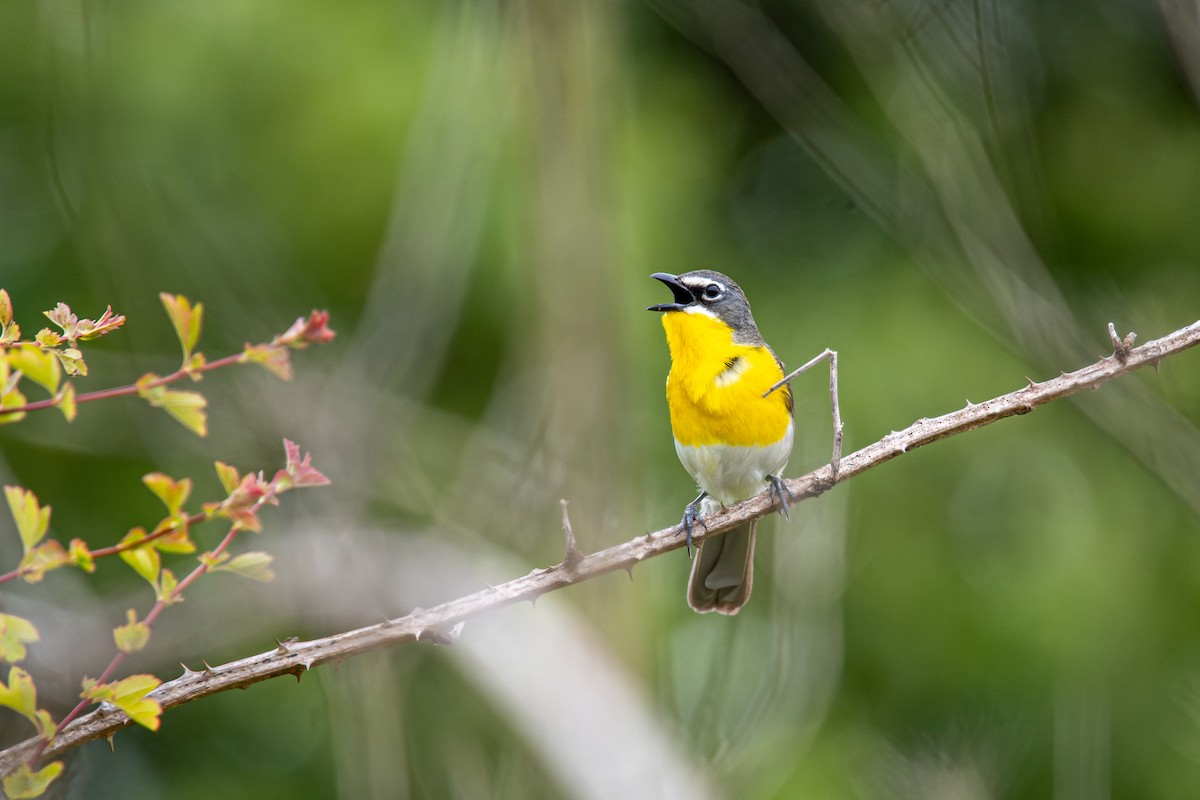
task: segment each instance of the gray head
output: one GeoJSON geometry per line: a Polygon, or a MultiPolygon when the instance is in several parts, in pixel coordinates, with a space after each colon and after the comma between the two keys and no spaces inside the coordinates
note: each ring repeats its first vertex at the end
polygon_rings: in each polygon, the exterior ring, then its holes
{"type": "Polygon", "coordinates": [[[733,331],[734,341],[743,344],[765,344],[751,315],[749,304],[741,288],[730,278],[718,272],[707,270],[695,270],[677,276],[666,273],[655,273],[651,277],[664,283],[673,293],[675,302],[651,306],[646,310],[670,313],[679,312],[708,314],[725,322],[733,331]]]}

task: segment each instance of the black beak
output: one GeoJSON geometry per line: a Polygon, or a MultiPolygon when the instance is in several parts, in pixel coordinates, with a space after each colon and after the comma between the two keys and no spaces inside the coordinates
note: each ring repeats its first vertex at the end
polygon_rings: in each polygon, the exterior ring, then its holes
{"type": "Polygon", "coordinates": [[[649,276],[660,281],[670,288],[673,293],[675,302],[650,306],[646,310],[662,312],[678,310],[695,302],[695,298],[687,287],[683,285],[675,275],[659,272],[649,276]]]}

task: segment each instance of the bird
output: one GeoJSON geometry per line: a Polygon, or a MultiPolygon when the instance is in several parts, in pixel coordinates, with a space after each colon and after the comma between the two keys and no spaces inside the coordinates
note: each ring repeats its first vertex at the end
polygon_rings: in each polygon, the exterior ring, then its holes
{"type": "MultiPolygon", "coordinates": [[[[690,550],[693,526],[705,515],[757,495],[768,487],[787,511],[787,490],[780,477],[791,454],[794,434],[793,399],[787,383],[772,391],[784,377],[782,364],[760,334],[744,292],[729,276],[710,270],[696,270],[676,275],[660,272],[650,276],[670,288],[674,301],[650,306],[647,310],[661,313],[671,362],[665,389],[677,457],[701,491],[686,507],[682,523],[690,550]]],[[[753,562],[757,521],[750,521],[720,537],[702,540],[693,561],[686,597],[691,608],[700,613],[737,614],[749,599],[753,580],[753,562]]]]}

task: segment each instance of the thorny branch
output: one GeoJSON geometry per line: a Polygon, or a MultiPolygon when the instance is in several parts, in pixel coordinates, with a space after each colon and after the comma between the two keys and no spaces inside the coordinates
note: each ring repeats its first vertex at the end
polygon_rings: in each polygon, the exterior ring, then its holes
{"type": "MultiPolygon", "coordinates": [[[[299,676],[313,667],[366,651],[413,640],[452,644],[466,619],[617,570],[631,571],[638,563],[685,545],[678,524],[592,554],[581,555],[569,545],[564,563],[531,572],[527,575],[427,609],[417,609],[404,617],[314,640],[281,642],[276,649],[201,671],[184,668],[184,675],[161,685],[151,695],[165,710],[209,695],[285,675],[299,676]]],[[[1100,385],[1140,367],[1154,364],[1200,343],[1199,321],[1140,347],[1132,347],[1132,334],[1121,339],[1112,331],[1115,353],[1076,371],[1038,383],[1031,380],[1022,389],[934,418],[923,418],[841,459],[836,480],[832,464],[785,482],[796,502],[819,495],[836,484],[918,447],[1013,416],[1028,413],[1039,406],[1100,385]]],[[[104,706],[68,724],[44,751],[51,758],[94,739],[110,737],[132,723],[123,712],[104,706]]],[[[705,518],[707,525],[697,539],[720,535],[749,520],[761,518],[777,510],[778,501],[767,492],[705,518]]],[[[31,739],[0,752],[0,776],[9,772],[29,757],[39,740],[31,739]]],[[[570,540],[569,520],[564,516],[564,527],[570,540]]]]}

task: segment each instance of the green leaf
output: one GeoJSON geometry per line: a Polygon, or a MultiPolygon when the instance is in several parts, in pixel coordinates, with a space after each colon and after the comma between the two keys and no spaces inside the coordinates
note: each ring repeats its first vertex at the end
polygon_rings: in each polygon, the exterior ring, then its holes
{"type": "Polygon", "coordinates": [[[182,345],[185,363],[189,360],[195,345],[198,340],[202,326],[203,304],[198,302],[193,307],[183,295],[171,295],[167,293],[160,293],[160,298],[182,345]]]}
{"type": "Polygon", "coordinates": [[[34,493],[21,487],[9,485],[5,487],[5,495],[22,541],[26,553],[44,537],[48,529],[51,510],[51,506],[41,507],[34,493]]]}
{"type": "Polygon", "coordinates": [[[66,565],[71,562],[71,558],[58,541],[52,539],[43,542],[28,550],[19,563],[22,578],[28,583],[36,583],[42,580],[46,572],[66,565]]]}
{"type": "Polygon", "coordinates": [[[143,376],[136,382],[139,395],[153,406],[163,408],[173,417],[201,437],[207,434],[207,418],[204,410],[207,404],[206,398],[198,392],[170,390],[162,386],[151,386],[159,377],[151,373],[143,376]]]}
{"type": "MultiPolygon", "coordinates": [[[[121,550],[119,554],[121,558],[133,568],[136,572],[153,586],[157,584],[159,571],[161,567],[161,560],[158,552],[150,543],[143,545],[121,550]]],[[[120,545],[127,545],[144,540],[146,535],[144,529],[138,527],[130,530],[121,541],[120,545]]]]}
{"type": "Polygon", "coordinates": [[[190,494],[192,487],[192,480],[188,478],[176,481],[162,472],[153,472],[142,477],[143,482],[166,506],[171,516],[177,516],[190,494]]]}
{"type": "Polygon", "coordinates": [[[158,536],[153,541],[153,546],[162,553],[189,554],[195,552],[196,546],[190,537],[187,516],[181,515],[165,518],[152,533],[157,534],[162,530],[172,528],[171,532],[158,536]]]}
{"type": "Polygon", "coordinates": [[[152,730],[158,730],[160,723],[161,705],[156,701],[145,696],[160,685],[161,681],[153,675],[140,674],[131,676],[115,682],[104,684],[96,684],[93,680],[85,679],[83,696],[98,702],[109,702],[119,707],[134,721],[152,730]]]}
{"type": "Polygon", "coordinates": [[[207,430],[207,418],[204,410],[207,404],[206,398],[197,392],[168,390],[164,394],[164,401],[162,407],[177,420],[199,436],[206,436],[207,430]]]}
{"type": "Polygon", "coordinates": [[[57,391],[62,375],[60,363],[52,353],[44,351],[35,344],[26,343],[8,351],[7,358],[12,368],[19,370],[31,380],[43,387],[53,396],[57,391]]]}
{"type": "Polygon", "coordinates": [[[22,763],[12,772],[3,778],[2,785],[5,795],[12,800],[22,800],[39,797],[44,794],[49,785],[62,773],[64,766],[62,761],[55,761],[47,764],[35,772],[30,767],[28,763],[22,763]]]}
{"type": "Polygon", "coordinates": [[[270,553],[255,551],[238,555],[222,564],[212,567],[216,571],[225,571],[237,574],[251,579],[265,582],[273,580],[275,576],[270,566],[274,558],[270,553]]]}
{"type": "Polygon", "coordinates": [[[73,377],[86,377],[88,374],[88,369],[82,355],[81,351],[73,347],[67,347],[67,348],[55,349],[51,351],[58,359],[67,375],[73,377]]]}
{"type": "MultiPolygon", "coordinates": [[[[19,391],[14,386],[3,393],[0,397],[0,412],[6,409],[24,406],[27,402],[25,396],[19,391]]],[[[11,413],[0,413],[0,420],[0,424],[14,423],[24,419],[26,415],[25,411],[11,413]]]]}
{"type": "Polygon", "coordinates": [[[48,328],[42,328],[35,336],[35,343],[44,348],[56,348],[65,341],[61,335],[54,331],[48,328]]]}
{"type": "Polygon", "coordinates": [[[240,484],[241,478],[235,468],[220,461],[216,461],[215,466],[222,485],[227,494],[232,494],[240,484]]]}
{"type": "Polygon", "coordinates": [[[23,660],[27,654],[27,644],[39,641],[40,637],[34,625],[26,619],[12,615],[0,613],[0,660],[13,663],[23,660]]]}
{"type": "Polygon", "coordinates": [[[37,710],[36,688],[32,678],[29,673],[17,666],[12,666],[9,675],[9,681],[7,685],[0,683],[0,706],[11,708],[32,721],[35,721],[37,710]]]}
{"type": "Polygon", "coordinates": [[[175,591],[178,585],[178,582],[173,572],[169,569],[164,568],[161,572],[159,585],[156,588],[156,595],[157,599],[169,605],[183,600],[182,595],[176,595],[175,591]]]}
{"type": "Polygon", "coordinates": [[[250,363],[259,364],[284,381],[292,380],[293,372],[289,350],[281,346],[270,344],[251,345],[247,344],[240,360],[241,363],[250,363]]]}
{"type": "Polygon", "coordinates": [[[77,415],[76,393],[74,387],[71,382],[66,382],[56,398],[56,405],[61,411],[68,422],[73,422],[77,415]]]}
{"type": "MultiPolygon", "coordinates": [[[[145,622],[138,621],[135,610],[127,609],[127,624],[119,626],[113,629],[114,638],[117,648],[123,652],[130,653],[138,651],[144,648],[150,639],[151,629],[145,622]]],[[[154,580],[155,588],[158,591],[158,583],[154,580]]]]}
{"type": "Polygon", "coordinates": [[[216,554],[207,551],[198,556],[198,560],[211,570],[219,569],[220,565],[230,560],[229,554],[224,552],[216,554]]]}
{"type": "Polygon", "coordinates": [[[68,557],[71,563],[86,572],[91,573],[95,572],[95,566],[93,557],[89,547],[85,541],[79,538],[72,538],[68,552],[68,557]]]}

